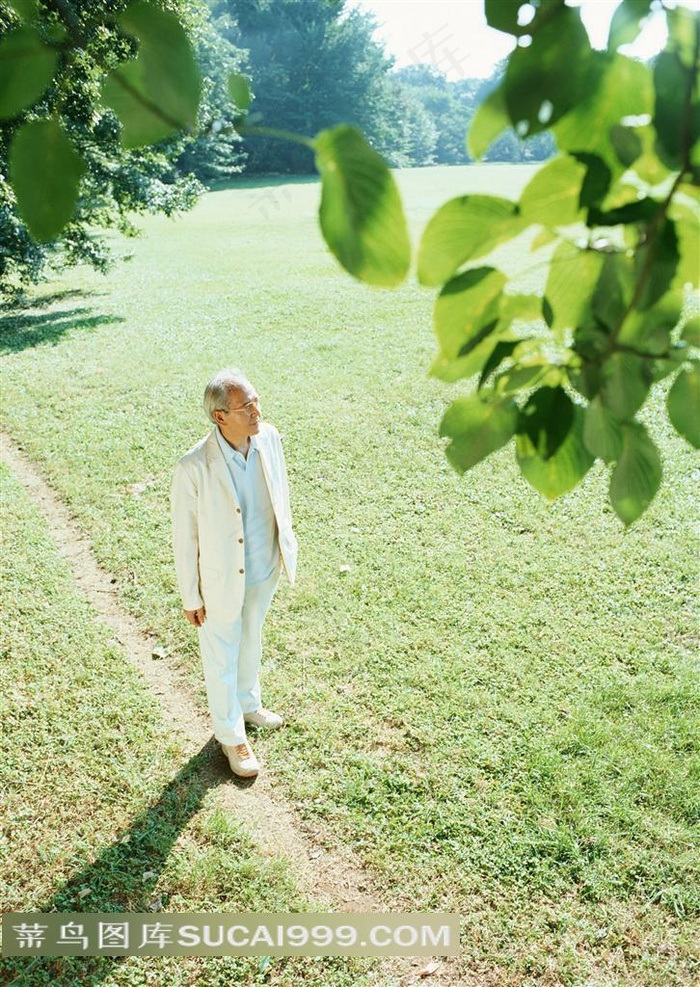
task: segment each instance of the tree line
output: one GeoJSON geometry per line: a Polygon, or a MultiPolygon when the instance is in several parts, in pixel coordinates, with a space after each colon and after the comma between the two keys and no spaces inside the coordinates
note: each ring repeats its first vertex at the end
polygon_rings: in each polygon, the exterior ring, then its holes
{"type": "MultiPolygon", "coordinates": [[[[451,82],[435,65],[416,64],[397,70],[381,44],[373,38],[377,23],[374,15],[347,7],[345,0],[214,0],[211,10],[211,32],[238,55],[253,81],[254,112],[261,120],[309,136],[341,122],[356,126],[392,167],[402,167],[467,163],[473,160],[466,147],[466,132],[480,102],[500,83],[506,64],[497,65],[490,79],[466,78],[451,82]]],[[[302,145],[262,138],[247,143],[239,164],[250,174],[301,174],[314,172],[313,155],[302,145]]],[[[489,151],[486,160],[499,161],[543,160],[555,153],[550,134],[522,142],[511,128],[489,151]]],[[[219,177],[218,162],[211,160],[201,145],[186,155],[184,161],[203,182],[219,177]]]]}
{"type": "MultiPolygon", "coordinates": [[[[180,132],[146,147],[124,148],[117,114],[101,104],[100,72],[127,57],[134,46],[116,22],[129,0],[96,0],[86,5],[65,0],[0,0],[0,294],[7,298],[39,278],[50,265],[86,263],[104,271],[111,260],[105,242],[95,230],[112,228],[129,237],[138,232],[134,217],[151,211],[169,214],[190,208],[204,189],[242,174],[307,174],[315,171],[314,155],[306,145],[260,136],[244,141],[234,127],[237,112],[227,88],[231,71],[245,73],[253,82],[252,120],[309,136],[341,122],[355,125],[392,167],[467,163],[465,135],[479,103],[498,83],[505,67],[498,66],[491,79],[465,79],[453,82],[431,65],[416,65],[396,71],[380,43],[373,39],[376,23],[374,16],[348,7],[346,0],[200,0],[157,0],[152,6],[175,12],[186,31],[199,67],[201,88],[196,120],[188,133],[180,132]],[[59,119],[82,157],[78,204],[60,237],[41,243],[31,236],[18,210],[10,178],[9,149],[19,126],[47,113],[59,119]],[[27,106],[34,88],[38,99],[27,106]]],[[[511,128],[490,148],[485,160],[521,161],[547,158],[554,150],[549,134],[521,142],[511,128]]],[[[61,164],[69,169],[69,155],[61,164]]]]}

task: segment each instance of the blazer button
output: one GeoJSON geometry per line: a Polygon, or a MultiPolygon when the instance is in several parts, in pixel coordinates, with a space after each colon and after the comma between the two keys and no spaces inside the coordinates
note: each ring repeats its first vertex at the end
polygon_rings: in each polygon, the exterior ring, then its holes
{"type": "Polygon", "coordinates": [[[241,508],[236,508],[236,512],[237,514],[241,514],[241,508]]]}
{"type": "Polygon", "coordinates": [[[244,543],[244,539],[243,538],[239,538],[238,541],[239,544],[243,544],[244,543]]]}
{"type": "Polygon", "coordinates": [[[242,574],[244,574],[244,569],[240,568],[242,569],[239,569],[239,573],[242,574]]]}

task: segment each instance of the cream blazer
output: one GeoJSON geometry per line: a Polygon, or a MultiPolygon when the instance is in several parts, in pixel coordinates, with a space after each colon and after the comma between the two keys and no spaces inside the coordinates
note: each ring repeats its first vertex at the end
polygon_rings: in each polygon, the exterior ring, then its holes
{"type": "MultiPolygon", "coordinates": [[[[245,592],[245,558],[242,515],[225,459],[217,441],[216,434],[214,429],[184,455],[176,466],[171,493],[173,541],[176,574],[184,610],[194,610],[203,606],[214,619],[233,622],[240,616],[245,592]]],[[[290,583],[294,585],[297,557],[297,543],[292,527],[287,476],[282,445],[278,431],[270,424],[262,422],[256,440],[276,520],[281,560],[290,583]]]]}

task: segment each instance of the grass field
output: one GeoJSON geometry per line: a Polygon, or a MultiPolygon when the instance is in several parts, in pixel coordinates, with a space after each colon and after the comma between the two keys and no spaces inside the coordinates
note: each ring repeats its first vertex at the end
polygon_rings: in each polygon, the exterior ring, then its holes
{"type": "MultiPolygon", "coordinates": [[[[446,462],[436,428],[448,401],[464,391],[426,377],[435,348],[430,326],[432,294],[411,283],[392,293],[351,282],[328,255],[316,227],[317,184],[303,182],[265,186],[249,183],[207,195],[192,213],[176,221],[149,219],[142,239],[117,246],[134,254],[105,278],[75,270],[37,293],[31,306],[2,318],[4,424],[65,500],[143,628],[155,633],[204,699],[195,640],[179,614],[169,542],[168,491],[174,462],[207,428],[199,406],[203,384],[214,370],[233,363],[247,371],[284,438],[302,560],[297,590],[281,587],[267,626],[266,701],[288,715],[289,727],[258,745],[267,769],[328,846],[350,844],[377,875],[394,907],[461,912],[464,971],[482,971],[487,985],[690,985],[700,974],[698,687],[696,653],[697,532],[693,493],[699,467],[654,407],[646,420],[665,457],[664,484],[652,508],[626,533],[605,503],[606,475],[595,468],[576,492],[547,507],[525,483],[506,449],[460,480],[446,462]]],[[[149,726],[148,702],[131,682],[129,702],[122,704],[123,661],[110,652],[109,675],[90,685],[128,730],[139,727],[126,767],[131,786],[118,816],[124,822],[181,767],[165,736],[149,726]]],[[[11,825],[6,850],[26,908],[48,905],[66,881],[67,860],[79,867],[109,839],[99,809],[88,824],[71,814],[65,823],[66,854],[49,824],[41,830],[41,857],[32,868],[26,827],[11,825]]],[[[415,235],[439,203],[466,190],[516,194],[531,170],[518,165],[405,171],[399,177],[415,235]]],[[[11,481],[5,499],[16,592],[49,604],[57,590],[38,581],[32,561],[44,538],[11,481]]],[[[171,886],[187,910],[236,909],[221,886],[203,892],[194,861],[174,855],[171,886]]],[[[84,651],[98,656],[104,646],[85,616],[87,643],[59,635],[37,665],[42,675],[61,654],[66,690],[84,651]]],[[[19,644],[10,636],[11,684],[32,682],[38,655],[18,623],[19,644]]],[[[173,983],[217,985],[215,966],[183,965],[173,983]]],[[[111,771],[85,768],[98,801],[114,799],[111,771]]],[[[318,983],[360,983],[361,972],[330,963],[318,983]]],[[[48,718],[51,736],[62,736],[70,708],[58,699],[48,718]]],[[[277,871],[272,882],[281,909],[294,906],[294,891],[277,871]]],[[[210,831],[205,805],[193,808],[192,823],[206,849],[210,831]]],[[[151,973],[114,970],[109,984],[146,983],[151,973]]],[[[273,983],[314,982],[290,964],[273,983]]],[[[37,736],[18,724],[15,749],[29,752],[37,736]]],[[[238,846],[241,833],[225,824],[216,846],[238,846]]],[[[533,264],[523,286],[537,291],[543,273],[533,264]]],[[[256,983],[253,965],[241,964],[238,983],[256,983]]],[[[25,786],[28,808],[51,793],[25,786]]],[[[69,777],[58,801],[70,801],[69,777]]]]}
{"type": "MultiPolygon", "coordinates": [[[[2,629],[3,675],[7,688],[2,717],[9,741],[2,767],[5,835],[0,853],[4,867],[3,909],[31,911],[155,912],[161,907],[167,911],[304,911],[312,907],[294,888],[283,859],[273,861],[257,852],[242,825],[223,810],[217,789],[228,780],[211,767],[218,755],[212,744],[187,762],[152,698],[124,658],[116,641],[94,622],[94,615],[73,587],[65,560],[59,558],[42,521],[23,491],[3,468],[0,474],[0,495],[3,505],[3,596],[13,603],[2,629]]],[[[0,961],[1,983],[16,982],[32,987],[83,984],[181,984],[203,981],[212,986],[234,982],[259,983],[259,959],[74,958],[0,961]]],[[[276,960],[276,968],[288,983],[343,987],[365,983],[364,962],[276,960]]]]}

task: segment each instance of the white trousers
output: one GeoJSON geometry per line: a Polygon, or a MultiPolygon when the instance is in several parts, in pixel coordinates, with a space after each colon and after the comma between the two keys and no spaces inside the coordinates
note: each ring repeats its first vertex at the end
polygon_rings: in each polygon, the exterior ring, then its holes
{"type": "Polygon", "coordinates": [[[259,673],[262,655],[262,627],[279,581],[280,573],[279,567],[268,580],[246,589],[241,614],[235,622],[216,621],[207,614],[204,623],[198,630],[209,707],[215,737],[221,743],[234,746],[247,740],[243,714],[257,710],[262,706],[259,673]]]}

